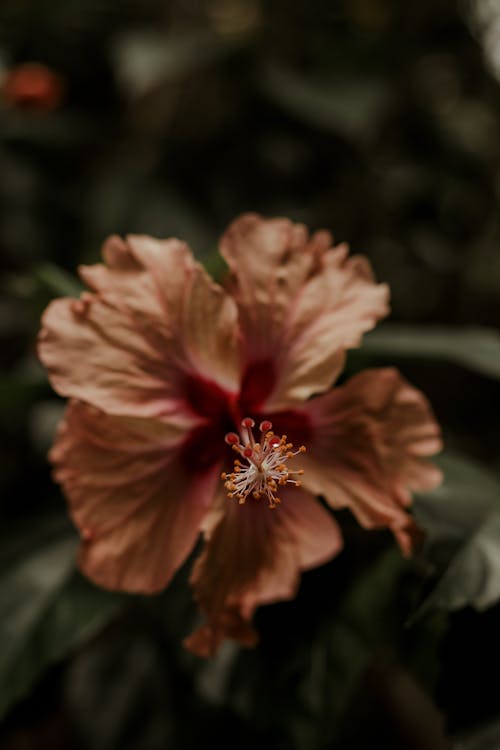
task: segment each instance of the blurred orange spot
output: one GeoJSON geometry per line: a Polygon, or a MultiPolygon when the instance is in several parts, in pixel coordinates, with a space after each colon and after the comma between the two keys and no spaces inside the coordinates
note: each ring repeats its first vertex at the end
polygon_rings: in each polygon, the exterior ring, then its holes
{"type": "Polygon", "coordinates": [[[9,106],[47,112],[56,109],[62,101],[64,86],[62,77],[45,65],[38,63],[24,63],[13,68],[6,73],[2,88],[2,94],[5,101],[9,106]]]}

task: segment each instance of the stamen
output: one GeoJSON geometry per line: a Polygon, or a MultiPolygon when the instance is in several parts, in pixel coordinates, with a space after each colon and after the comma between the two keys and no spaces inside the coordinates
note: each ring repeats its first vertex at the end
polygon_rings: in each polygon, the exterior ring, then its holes
{"type": "Polygon", "coordinates": [[[223,472],[221,476],[229,498],[237,500],[239,504],[244,504],[249,494],[255,499],[267,499],[270,508],[274,508],[282,501],[276,494],[278,488],[290,484],[300,487],[302,482],[294,477],[303,476],[303,469],[292,470],[286,466],[288,460],[307,450],[303,445],[296,450],[285,434],[279,437],[272,432],[272,423],[268,420],[262,421],[259,426],[261,434],[260,441],[256,441],[253,431],[255,424],[254,420],[247,416],[241,423],[243,438],[230,431],[225,437],[225,441],[245,460],[235,459],[233,471],[229,473],[223,472]]]}

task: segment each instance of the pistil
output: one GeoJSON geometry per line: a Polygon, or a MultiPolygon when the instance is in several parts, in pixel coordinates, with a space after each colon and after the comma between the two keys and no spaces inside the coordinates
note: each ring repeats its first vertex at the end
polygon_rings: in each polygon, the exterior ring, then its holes
{"type": "Polygon", "coordinates": [[[241,434],[230,432],[225,436],[225,440],[239,456],[234,462],[234,467],[231,473],[222,473],[221,477],[224,481],[229,498],[238,500],[239,504],[244,504],[250,494],[256,500],[266,498],[270,508],[275,508],[281,501],[277,494],[278,488],[291,484],[297,487],[301,485],[300,476],[304,473],[302,469],[293,470],[287,465],[288,461],[306,450],[303,444],[296,450],[286,435],[278,436],[272,430],[272,424],[268,419],[261,422],[259,427],[260,439],[256,440],[253,429],[255,425],[254,420],[248,417],[241,421],[241,434]]]}

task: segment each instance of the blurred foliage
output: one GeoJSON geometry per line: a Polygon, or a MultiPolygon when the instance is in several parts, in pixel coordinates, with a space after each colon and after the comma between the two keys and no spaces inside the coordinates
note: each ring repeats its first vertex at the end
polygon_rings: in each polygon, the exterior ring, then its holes
{"type": "Polygon", "coordinates": [[[462,456],[444,455],[437,461],[444,472],[445,482],[436,489],[415,499],[415,514],[418,521],[426,531],[425,561],[434,568],[433,574],[438,580],[434,590],[424,603],[422,608],[435,607],[453,610],[469,605],[479,610],[483,610],[500,600],[500,535],[499,512],[500,484],[499,478],[462,456]]]}
{"type": "Polygon", "coordinates": [[[293,749],[364,747],[376,736],[384,748],[450,748],[449,737],[466,750],[500,746],[498,699],[488,686],[499,672],[500,578],[500,383],[500,176],[499,7],[488,0],[422,0],[417,4],[386,0],[168,0],[73,0],[3,0],[0,6],[0,341],[1,513],[0,576],[0,747],[187,749],[208,742],[293,749]],[[410,563],[399,558],[388,535],[357,530],[346,515],[339,518],[349,544],[338,560],[305,575],[297,600],[264,608],[256,617],[262,645],[244,653],[228,644],[215,661],[205,664],[184,652],[179,643],[195,621],[183,570],[166,593],[150,598],[113,596],[92,586],[74,570],[75,536],[66,520],[64,502],[51,481],[45,456],[64,405],[50,390],[34,352],[40,312],[54,295],[79,293],[76,265],[95,261],[106,234],[132,232],[185,238],[215,274],[223,270],[214,253],[218,236],[234,215],[249,210],[295,218],[315,228],[326,227],[370,258],[379,277],[391,284],[393,316],[348,360],[350,369],[391,362],[428,394],[443,425],[448,449],[440,461],[447,479],[441,489],[416,499],[415,513],[428,532],[426,544],[410,563]]]}

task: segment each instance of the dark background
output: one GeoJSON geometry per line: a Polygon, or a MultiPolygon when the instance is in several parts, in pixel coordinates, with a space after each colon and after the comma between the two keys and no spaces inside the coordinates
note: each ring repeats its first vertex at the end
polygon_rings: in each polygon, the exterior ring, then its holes
{"type": "MultiPolygon", "coordinates": [[[[392,286],[392,322],[422,327],[498,327],[500,311],[500,5],[488,1],[310,0],[147,0],[143,2],[102,0],[2,0],[0,7],[0,252],[2,265],[0,315],[2,465],[0,471],[3,560],[10,571],[40,548],[46,550],[68,532],[63,500],[51,482],[45,455],[63,405],[51,392],[34,352],[40,313],[53,296],[75,291],[77,263],[97,261],[102,240],[110,233],[181,237],[217,273],[216,240],[235,215],[252,209],[269,216],[284,215],[315,228],[324,227],[370,258],[379,278],[392,286]]],[[[498,748],[500,739],[478,740],[500,717],[498,682],[500,613],[494,605],[481,613],[470,607],[449,614],[438,611],[408,630],[403,623],[428,583],[421,569],[394,563],[386,534],[361,535],[347,517],[341,519],[353,547],[333,563],[306,575],[297,601],[269,607],[257,615],[263,643],[255,653],[227,655],[211,668],[182,653],[179,643],[193,614],[182,573],[167,595],[151,600],[101,600],[108,613],[63,648],[48,648],[63,626],[96,594],[76,577],[65,611],[48,620],[49,603],[22,643],[12,674],[28,674],[16,700],[10,699],[0,731],[1,748],[188,748],[213,740],[245,747],[264,741],[277,748],[410,748],[450,748],[445,735],[464,748],[498,748]]],[[[495,472],[500,469],[499,424],[500,389],[496,377],[429,356],[401,356],[396,350],[390,359],[431,398],[449,444],[495,472]]],[[[0,587],[0,605],[8,611],[17,591],[0,587]]],[[[10,650],[11,630],[2,628],[0,649],[10,650]]],[[[0,681],[9,693],[8,670],[1,674],[0,681]]],[[[374,364],[374,353],[353,363],[374,364]]]]}

